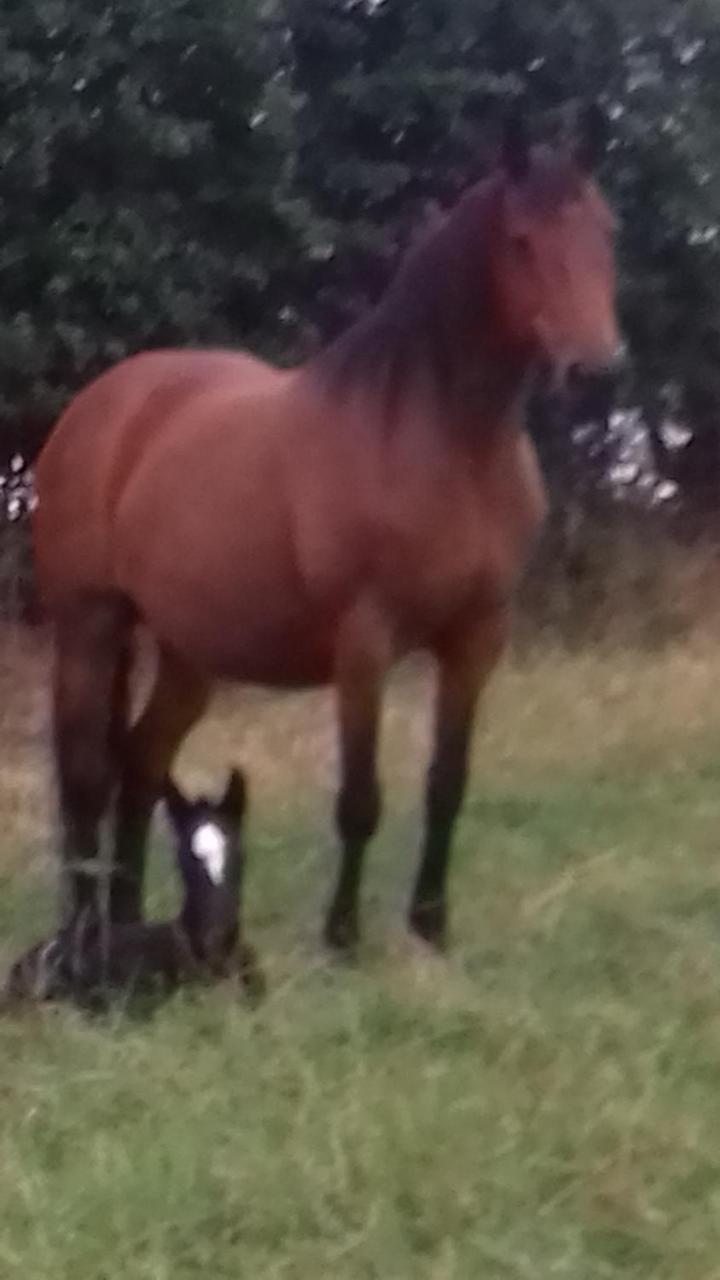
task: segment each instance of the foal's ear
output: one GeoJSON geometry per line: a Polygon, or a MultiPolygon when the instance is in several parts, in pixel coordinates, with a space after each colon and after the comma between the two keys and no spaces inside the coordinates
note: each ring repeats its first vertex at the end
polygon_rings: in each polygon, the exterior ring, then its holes
{"type": "Polygon", "coordinates": [[[192,812],[193,805],[180,791],[171,778],[167,778],[163,788],[163,799],[169,816],[174,826],[180,829],[184,827],[188,821],[192,812]]]}
{"type": "Polygon", "coordinates": [[[610,128],[607,114],[597,102],[590,102],[579,111],[577,132],[578,136],[575,152],[575,159],[578,166],[584,173],[591,174],[601,162],[608,147],[610,128]]]}
{"type": "Polygon", "coordinates": [[[244,776],[240,770],[234,767],[231,771],[226,789],[219,806],[224,815],[232,821],[239,825],[244,815],[247,802],[247,789],[244,776]]]}
{"type": "Polygon", "coordinates": [[[527,176],[530,166],[530,154],[531,148],[530,137],[525,117],[519,108],[515,107],[507,114],[504,124],[502,147],[502,164],[508,176],[514,181],[521,181],[527,176]]]}

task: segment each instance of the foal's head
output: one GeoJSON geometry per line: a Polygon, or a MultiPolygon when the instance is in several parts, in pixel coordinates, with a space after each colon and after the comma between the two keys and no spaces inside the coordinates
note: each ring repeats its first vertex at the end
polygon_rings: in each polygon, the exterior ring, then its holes
{"type": "Polygon", "coordinates": [[[189,942],[198,959],[211,964],[220,963],[236,943],[238,932],[238,918],[244,857],[242,838],[242,825],[246,807],[246,784],[239,770],[232,770],[223,798],[214,802],[204,796],[188,800],[171,780],[166,783],[164,795],[166,808],[177,843],[177,861],[183,884],[183,902],[180,921],[189,942]]]}
{"type": "Polygon", "coordinates": [[[613,244],[613,217],[592,176],[606,146],[604,117],[598,108],[590,107],[582,114],[575,142],[564,150],[531,146],[523,124],[518,119],[507,123],[500,171],[496,187],[498,202],[490,266],[491,282],[499,319],[506,341],[538,352],[561,377],[571,370],[595,374],[612,372],[620,360],[621,345],[614,305],[615,279],[613,244]]]}

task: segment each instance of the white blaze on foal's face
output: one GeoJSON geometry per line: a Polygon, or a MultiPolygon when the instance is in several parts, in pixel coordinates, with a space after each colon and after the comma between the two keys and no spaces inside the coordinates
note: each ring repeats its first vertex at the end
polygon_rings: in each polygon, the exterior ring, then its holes
{"type": "Polygon", "coordinates": [[[191,839],[191,851],[203,864],[212,883],[217,886],[224,880],[227,851],[227,838],[218,825],[210,821],[206,821],[196,828],[191,839]]]}

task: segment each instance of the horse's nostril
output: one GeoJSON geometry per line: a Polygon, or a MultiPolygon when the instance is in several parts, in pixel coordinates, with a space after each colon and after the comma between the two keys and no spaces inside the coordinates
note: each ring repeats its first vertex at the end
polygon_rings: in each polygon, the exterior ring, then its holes
{"type": "Polygon", "coordinates": [[[601,365],[592,365],[577,363],[570,367],[567,377],[568,385],[573,389],[579,390],[597,388],[603,388],[610,389],[615,387],[623,372],[624,366],[623,362],[618,361],[601,365]]]}
{"type": "Polygon", "coordinates": [[[572,400],[576,416],[590,420],[603,418],[611,411],[622,367],[621,365],[603,367],[575,364],[569,369],[566,384],[572,400]]]}

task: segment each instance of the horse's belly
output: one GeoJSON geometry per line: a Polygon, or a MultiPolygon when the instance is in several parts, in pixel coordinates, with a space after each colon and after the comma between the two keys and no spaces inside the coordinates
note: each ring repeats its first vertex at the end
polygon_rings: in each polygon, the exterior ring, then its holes
{"type": "Polygon", "coordinates": [[[298,619],[272,618],[272,610],[234,621],[212,612],[201,619],[183,611],[175,617],[167,609],[156,619],[150,610],[144,610],[145,619],[158,640],[167,643],[194,668],[212,677],[279,688],[308,688],[329,683],[333,677],[335,626],[319,624],[317,619],[305,625],[298,619]]]}

